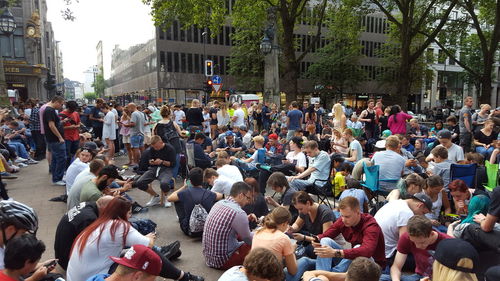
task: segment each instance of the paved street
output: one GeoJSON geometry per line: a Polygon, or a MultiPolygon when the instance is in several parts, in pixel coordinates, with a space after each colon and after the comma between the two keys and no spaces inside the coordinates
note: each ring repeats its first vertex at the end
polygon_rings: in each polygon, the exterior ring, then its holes
{"type": "MultiPolygon", "coordinates": [[[[55,230],[60,219],[66,210],[66,204],[57,202],[51,202],[47,200],[63,193],[64,187],[56,186],[52,186],[50,176],[48,173],[48,166],[47,161],[42,161],[41,163],[24,168],[17,174],[20,178],[13,180],[4,180],[7,184],[7,188],[10,196],[16,200],[27,204],[36,209],[39,218],[40,224],[37,237],[45,242],[47,250],[41,260],[51,258],[54,254],[53,246],[55,234],[55,230]]],[[[182,257],[174,263],[180,269],[204,276],[206,281],[216,281],[222,272],[217,270],[211,269],[206,266],[201,252],[201,239],[191,239],[183,235],[178,225],[174,208],[167,209],[157,206],[150,209],[148,213],[139,215],[142,217],[151,219],[158,224],[158,238],[155,244],[161,246],[176,240],[181,241],[182,257]]],[[[143,205],[148,199],[148,195],[140,190],[135,189],[128,193],[143,205]]],[[[158,185],[154,189],[159,190],[158,185]]],[[[119,159],[118,163],[122,163],[119,159]]]]}

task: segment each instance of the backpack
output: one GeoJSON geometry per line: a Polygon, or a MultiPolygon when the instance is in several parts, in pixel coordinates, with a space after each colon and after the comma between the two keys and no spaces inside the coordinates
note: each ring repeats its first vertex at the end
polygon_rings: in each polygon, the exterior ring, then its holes
{"type": "Polygon", "coordinates": [[[176,153],[181,153],[182,149],[180,141],[180,137],[174,125],[173,126],[173,121],[168,122],[167,124],[163,123],[158,123],[155,128],[155,134],[160,136],[162,138],[163,142],[167,143],[173,146],[176,151],[176,153]]]}
{"type": "MultiPolygon", "coordinates": [[[[208,215],[208,213],[201,203],[197,204],[196,203],[191,213],[189,220],[189,234],[191,235],[195,235],[203,232],[205,222],[208,215]]],[[[200,202],[203,202],[204,193],[200,202]]],[[[194,201],[194,200],[190,192],[188,192],[191,196],[192,200],[194,201]]]]}

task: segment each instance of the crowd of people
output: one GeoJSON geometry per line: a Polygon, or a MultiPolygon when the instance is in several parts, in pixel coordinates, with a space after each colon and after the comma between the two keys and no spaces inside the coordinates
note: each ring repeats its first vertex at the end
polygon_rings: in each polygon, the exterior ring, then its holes
{"type": "MultiPolygon", "coordinates": [[[[203,105],[194,98],[189,108],[178,105],[124,105],[99,99],[90,107],[55,96],[50,102],[41,105],[31,101],[13,108],[13,112],[1,111],[3,141],[0,145],[2,178],[13,178],[19,165],[36,164],[44,158],[48,158],[53,185],[65,186],[64,194],[50,200],[66,202],[68,211],[61,219],[55,233],[55,258],[69,281],[133,278],[137,280],[152,280],[157,276],[177,280],[204,280],[204,278],[179,269],[171,262],[181,255],[179,241],[163,246],[155,246],[155,222],[133,218],[155,206],[167,208],[174,206],[181,232],[187,237],[201,237],[201,252],[207,266],[225,271],[219,280],[435,280],[499,280],[498,252],[500,245],[500,190],[489,183],[498,181],[500,110],[483,104],[478,111],[472,110],[473,100],[468,96],[457,116],[449,115],[429,126],[403,111],[399,105],[384,106],[382,101],[369,100],[364,109],[353,110],[341,101],[334,104],[330,114],[319,104],[291,102],[284,111],[269,103],[232,104],[216,101],[203,105]],[[455,165],[468,165],[473,171],[472,180],[455,178],[451,171],[455,165]],[[128,193],[134,187],[150,195],[148,202],[137,202],[128,193]],[[368,185],[370,167],[377,167],[376,187],[368,185]],[[128,162],[120,169],[115,164],[119,155],[126,155],[128,162]],[[138,175],[125,176],[126,169],[138,175]],[[151,183],[158,180],[159,192],[151,183]]],[[[33,209],[10,198],[1,185],[0,219],[2,230],[0,237],[0,259],[4,275],[14,280],[29,276],[30,281],[49,280],[56,261],[38,262],[46,246],[35,237],[38,219],[33,209]]]]}

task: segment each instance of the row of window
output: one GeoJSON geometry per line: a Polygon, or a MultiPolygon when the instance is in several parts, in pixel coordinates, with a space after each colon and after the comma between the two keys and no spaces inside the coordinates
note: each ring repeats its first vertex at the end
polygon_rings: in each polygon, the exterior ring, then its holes
{"type": "Polygon", "coordinates": [[[361,54],[367,57],[383,57],[383,55],[380,51],[380,49],[384,43],[382,42],[367,41],[361,40],[362,49],[361,50],[361,54]]]}
{"type": "MultiPolygon", "coordinates": [[[[205,59],[203,54],[182,53],[174,52],[168,52],[160,51],[160,71],[172,72],[177,73],[187,73],[200,74],[204,73],[204,63],[205,59]]],[[[214,74],[219,75],[226,75],[228,71],[229,67],[229,57],[223,56],[217,56],[207,55],[207,59],[213,61],[214,65],[214,74]]]]}
{"type": "Polygon", "coordinates": [[[179,41],[197,43],[204,43],[208,44],[219,45],[232,46],[230,34],[235,32],[235,29],[233,27],[225,26],[221,28],[221,32],[216,36],[212,38],[210,29],[202,29],[193,26],[186,28],[181,25],[178,21],[174,21],[171,26],[170,26],[165,30],[158,28],[159,39],[164,40],[179,41]],[[206,34],[204,36],[203,34],[206,30],[206,34]]]}
{"type": "Polygon", "coordinates": [[[364,27],[364,31],[369,33],[373,33],[386,34],[389,32],[389,24],[386,18],[377,17],[371,16],[366,16],[361,18],[361,26],[364,27]]]}
{"type": "MultiPolygon", "coordinates": [[[[295,46],[296,44],[295,50],[298,52],[304,52],[312,43],[315,37],[315,36],[311,35],[299,34],[294,34],[294,39],[296,43],[295,46]]],[[[328,40],[323,37],[321,37],[312,48],[310,52],[314,53],[321,48],[325,47],[329,42],[329,40],[328,40]]]]}

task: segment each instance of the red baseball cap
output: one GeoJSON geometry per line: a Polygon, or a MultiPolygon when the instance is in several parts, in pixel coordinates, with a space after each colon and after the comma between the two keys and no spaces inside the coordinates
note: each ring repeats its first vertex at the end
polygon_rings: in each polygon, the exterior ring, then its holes
{"type": "Polygon", "coordinates": [[[278,139],[278,135],[273,133],[274,134],[270,134],[269,137],[269,139],[273,139],[277,140],[278,139]]]}
{"type": "Polygon", "coordinates": [[[145,272],[151,275],[157,276],[161,273],[162,263],[161,258],[151,249],[143,245],[134,245],[128,249],[122,258],[116,257],[110,257],[113,261],[121,265],[134,269],[145,272]]]}

